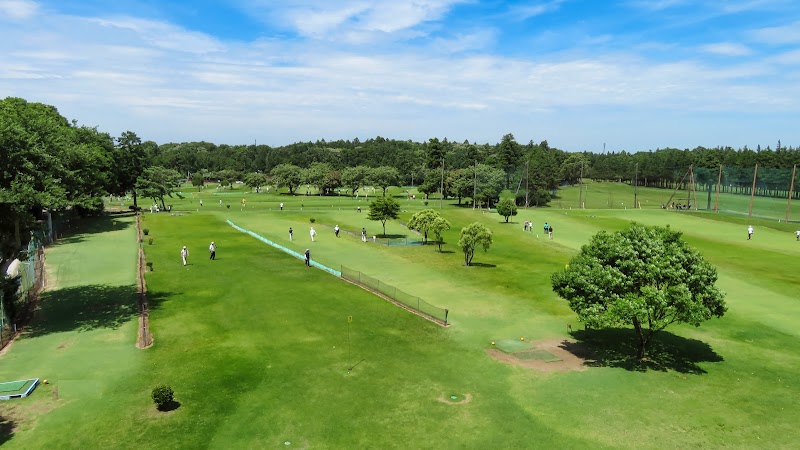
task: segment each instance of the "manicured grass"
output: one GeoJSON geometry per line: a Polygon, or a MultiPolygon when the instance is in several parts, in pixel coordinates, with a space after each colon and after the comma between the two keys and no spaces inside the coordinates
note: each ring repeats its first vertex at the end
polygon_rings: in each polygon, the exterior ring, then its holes
{"type": "MultiPolygon", "coordinates": [[[[747,242],[740,218],[723,214],[621,209],[584,210],[553,207],[523,210],[508,224],[496,213],[460,208],[446,201],[442,212],[453,224],[441,254],[432,246],[388,247],[359,241],[361,227],[376,235],[380,225],[366,220],[366,200],[217,191],[211,188],[197,196],[174,202],[173,214],[144,214],[154,244],[144,246],[155,271],[146,274],[151,293],[153,348],[135,350],[135,322],[120,320],[125,302],[106,301],[116,313],[89,321],[75,311],[51,332],[20,340],[1,360],[0,377],[36,376],[72,382],[73,399],[56,399],[44,388],[20,405],[29,405],[24,416],[16,408],[20,428],[5,441],[9,447],[138,448],[287,448],[363,448],[700,447],[791,448],[800,438],[794,423],[800,412],[796,397],[800,384],[798,261],[799,246],[786,224],[754,219],[755,239],[747,242]],[[549,279],[596,231],[621,229],[631,221],[675,227],[720,270],[720,287],[728,293],[729,313],[700,327],[676,326],[661,334],[646,365],[630,359],[633,334],[617,330],[574,333],[600,357],[585,371],[544,373],[501,363],[487,355],[491,340],[526,349],[533,341],[569,339],[567,325],[580,328],[568,306],[551,292],[549,279]],[[240,233],[225,223],[226,218],[298,252],[310,247],[314,259],[331,267],[346,265],[450,310],[451,327],[442,328],[240,233]],[[475,254],[476,267],[465,267],[456,244],[460,228],[476,220],[493,229],[495,242],[489,252],[475,254]],[[181,406],[168,413],[156,413],[148,391],[162,382],[171,385],[181,406]],[[58,343],[72,339],[71,360],[60,360],[58,343]],[[554,240],[546,239],[540,231],[545,220],[555,226],[554,240]],[[179,252],[184,244],[190,249],[189,267],[181,266],[179,252]],[[206,248],[212,239],[217,245],[217,261],[209,261],[206,248]],[[312,216],[318,236],[313,244],[308,236],[312,216]],[[523,220],[533,220],[534,232],[522,232],[523,220]],[[28,372],[9,369],[9,357],[28,372]],[[337,224],[345,231],[336,239],[331,228],[337,224]],[[295,229],[295,241],[288,241],[288,227],[295,229]],[[451,394],[470,401],[449,402],[451,394]],[[62,365],[73,369],[67,377],[62,365]]],[[[71,269],[109,241],[135,256],[131,228],[83,235],[52,250],[70,256],[59,261],[48,254],[48,263],[67,281],[100,299],[121,282],[107,286],[91,277],[117,267],[110,260],[76,274],[71,269]]],[[[408,201],[401,190],[393,189],[403,209],[400,223],[425,206],[422,200],[408,201]]],[[[387,224],[387,234],[416,236],[394,220],[387,224]]],[[[91,310],[76,296],[65,296],[80,311],[91,310]]]]}

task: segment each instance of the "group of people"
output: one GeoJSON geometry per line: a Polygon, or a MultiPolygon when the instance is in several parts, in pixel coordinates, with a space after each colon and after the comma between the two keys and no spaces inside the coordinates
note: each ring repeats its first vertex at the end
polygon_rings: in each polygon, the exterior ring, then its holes
{"type": "MultiPolygon", "coordinates": [[[[544,233],[551,239],[553,238],[553,228],[549,223],[545,222],[543,229],[544,233]]],[[[525,220],[523,226],[523,230],[527,232],[532,232],[533,226],[531,221],[525,220]]]]}
{"type": "MultiPolygon", "coordinates": [[[[752,237],[754,233],[754,228],[752,225],[748,225],[747,232],[747,239],[752,241],[752,237]]],[[[796,240],[800,242],[800,229],[799,229],[795,231],[796,240]]]]}
{"type": "MultiPolygon", "coordinates": [[[[181,255],[183,266],[186,266],[188,263],[189,252],[187,246],[183,246],[181,250],[181,255]]],[[[210,260],[215,260],[216,254],[216,245],[214,241],[212,241],[209,246],[208,250],[210,255],[210,260]]]]}

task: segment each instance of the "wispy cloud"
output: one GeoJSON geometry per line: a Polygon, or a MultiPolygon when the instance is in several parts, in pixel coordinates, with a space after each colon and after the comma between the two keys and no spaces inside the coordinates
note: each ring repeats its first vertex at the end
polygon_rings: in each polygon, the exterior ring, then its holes
{"type": "Polygon", "coordinates": [[[771,27],[766,27],[753,30],[750,34],[754,40],[765,43],[777,45],[790,44],[796,44],[800,43],[800,20],[787,25],[771,27]]]}
{"type": "Polygon", "coordinates": [[[718,43],[701,46],[701,50],[705,52],[725,56],[732,56],[732,57],[749,55],[753,53],[751,49],[743,44],[727,42],[718,43]]]}
{"type": "Polygon", "coordinates": [[[26,0],[0,0],[0,19],[6,18],[14,20],[24,20],[33,17],[39,9],[38,4],[32,1],[26,0]]]}

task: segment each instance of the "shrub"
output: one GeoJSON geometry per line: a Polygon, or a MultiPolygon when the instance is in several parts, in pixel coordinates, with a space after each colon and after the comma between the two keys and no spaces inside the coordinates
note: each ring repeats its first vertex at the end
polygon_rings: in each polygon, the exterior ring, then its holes
{"type": "Polygon", "coordinates": [[[316,221],[316,219],[312,217],[311,219],[310,217],[310,222],[313,223],[317,222],[316,221]]]}
{"type": "Polygon", "coordinates": [[[226,206],[229,210],[230,208],[230,204],[227,204],[226,206]]]}
{"type": "Polygon", "coordinates": [[[150,271],[153,271],[153,262],[146,262],[146,266],[148,267],[150,271]]]}
{"type": "Polygon", "coordinates": [[[149,232],[150,230],[146,228],[142,229],[143,234],[145,235],[149,235],[149,232]]]}
{"type": "Polygon", "coordinates": [[[148,240],[148,244],[151,245],[153,244],[153,238],[149,238],[148,240]]]}
{"type": "Polygon", "coordinates": [[[424,203],[425,206],[428,206],[429,202],[428,200],[425,200],[424,203]]]}
{"type": "Polygon", "coordinates": [[[170,386],[165,385],[161,385],[156,387],[152,391],[151,396],[158,409],[161,410],[167,409],[174,401],[174,393],[170,386]]]}

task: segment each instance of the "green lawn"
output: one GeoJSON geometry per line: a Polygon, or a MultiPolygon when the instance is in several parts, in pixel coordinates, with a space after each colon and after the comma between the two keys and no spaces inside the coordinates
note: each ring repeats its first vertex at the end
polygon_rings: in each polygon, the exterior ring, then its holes
{"type": "MultiPolygon", "coordinates": [[[[136,326],[131,314],[136,245],[130,219],[114,219],[49,249],[47,262],[60,288],[49,292],[34,330],[0,358],[0,375],[6,380],[36,377],[51,379],[30,398],[0,405],[0,416],[18,428],[1,438],[9,448],[293,448],[310,448],[751,447],[790,448],[800,439],[795,423],[800,411],[796,396],[800,386],[798,254],[800,250],[788,224],[754,218],[755,239],[747,242],[742,218],[723,214],[609,208],[586,210],[557,206],[522,211],[507,225],[498,214],[458,207],[445,200],[443,212],[453,225],[441,254],[432,246],[388,247],[359,241],[360,228],[379,235],[380,224],[366,220],[367,200],[218,191],[213,188],[174,202],[173,214],[144,214],[154,244],[144,246],[154,271],[147,274],[155,346],[146,350],[135,350],[136,326]],[[584,334],[566,304],[552,293],[548,280],[597,230],[618,230],[631,221],[676,227],[720,269],[720,287],[728,293],[729,313],[698,328],[676,325],[660,336],[650,363],[641,366],[628,358],[634,335],[616,330],[584,334]],[[260,242],[224,223],[227,219],[296,251],[311,249],[313,258],[330,267],[349,266],[450,311],[451,327],[442,328],[260,242]],[[512,343],[523,337],[529,342],[569,339],[568,323],[599,358],[585,370],[547,373],[495,361],[487,353],[491,341],[512,343]],[[476,220],[494,230],[495,243],[489,251],[475,254],[476,267],[465,267],[456,243],[459,229],[476,220]],[[168,413],[155,412],[148,391],[161,382],[173,386],[180,407],[168,413]],[[540,231],[545,220],[555,227],[554,240],[547,240],[540,231]],[[179,252],[184,244],[190,249],[189,266],[181,266],[179,252]],[[217,261],[209,261],[206,248],[212,239],[217,245],[217,261]],[[316,242],[309,241],[310,218],[318,233],[316,242]],[[534,232],[522,232],[523,220],[533,220],[534,232]],[[331,229],[337,223],[344,231],[338,240],[331,229]],[[295,241],[288,241],[288,227],[295,229],[295,241]],[[54,400],[53,386],[65,394],[54,400]],[[452,394],[465,401],[448,402],[452,394]]],[[[398,197],[403,209],[400,220],[387,223],[387,234],[416,236],[401,225],[425,203],[398,197]]],[[[597,197],[621,196],[625,186],[612,185],[597,197]]],[[[657,193],[643,197],[658,202],[657,193]]]]}

